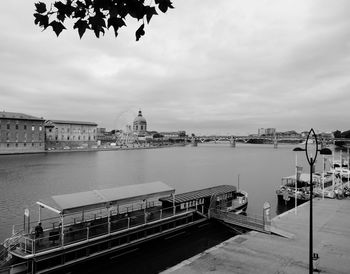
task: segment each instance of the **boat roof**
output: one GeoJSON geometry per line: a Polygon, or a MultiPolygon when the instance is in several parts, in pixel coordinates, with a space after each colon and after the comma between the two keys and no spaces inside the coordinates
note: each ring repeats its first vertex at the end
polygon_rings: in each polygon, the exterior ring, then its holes
{"type": "MultiPolygon", "coordinates": [[[[199,199],[216,195],[218,195],[230,192],[236,192],[237,190],[238,189],[234,186],[230,185],[221,185],[204,189],[189,192],[175,195],[175,203],[181,203],[189,201],[191,201],[199,199]]],[[[172,202],[174,201],[170,198],[162,198],[158,200],[163,201],[172,202]]]]}
{"type": "Polygon", "coordinates": [[[90,210],[102,208],[106,208],[112,205],[119,205],[126,204],[141,200],[169,196],[175,192],[175,189],[162,182],[158,181],[149,183],[130,185],[112,188],[74,193],[61,195],[52,196],[53,204],[44,203],[39,201],[37,204],[59,214],[68,214],[80,212],[86,210],[90,210]]]}

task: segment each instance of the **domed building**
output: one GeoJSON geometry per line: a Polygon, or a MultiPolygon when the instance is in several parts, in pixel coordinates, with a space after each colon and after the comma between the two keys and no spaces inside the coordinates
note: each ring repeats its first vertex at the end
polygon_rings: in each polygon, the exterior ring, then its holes
{"type": "Polygon", "coordinates": [[[147,124],[146,120],[142,115],[142,113],[140,109],[138,115],[134,120],[133,125],[133,132],[139,136],[144,136],[146,134],[147,128],[147,124]]]}

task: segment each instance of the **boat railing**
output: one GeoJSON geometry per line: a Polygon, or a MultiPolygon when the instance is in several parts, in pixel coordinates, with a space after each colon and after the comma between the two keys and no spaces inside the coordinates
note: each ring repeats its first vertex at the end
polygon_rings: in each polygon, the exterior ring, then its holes
{"type": "MultiPolygon", "coordinates": [[[[85,212],[84,215],[75,213],[69,215],[65,215],[65,225],[73,225],[103,218],[107,218],[108,214],[105,210],[99,210],[97,211],[85,212]]],[[[146,203],[148,204],[142,203],[138,203],[123,205],[117,208],[112,207],[111,213],[112,215],[117,214],[125,214],[145,209],[161,206],[161,202],[157,201],[150,201],[146,203]]],[[[45,232],[59,227],[61,222],[60,217],[56,216],[54,217],[50,217],[40,220],[40,221],[45,232]]],[[[12,235],[19,233],[28,233],[26,234],[32,233],[39,220],[29,222],[29,230],[27,224],[25,228],[23,224],[17,224],[13,225],[12,235]]]]}
{"type": "Polygon", "coordinates": [[[189,211],[189,209],[182,210],[179,206],[166,208],[155,207],[121,214],[121,213],[99,218],[86,220],[83,222],[69,223],[71,224],[64,223],[63,232],[61,227],[54,227],[50,229],[45,229],[43,234],[39,237],[35,237],[35,233],[26,234],[21,237],[17,249],[21,255],[25,255],[34,254],[69,245],[86,242],[99,237],[123,232],[149,223],[153,223],[174,216],[183,214],[189,211]]]}

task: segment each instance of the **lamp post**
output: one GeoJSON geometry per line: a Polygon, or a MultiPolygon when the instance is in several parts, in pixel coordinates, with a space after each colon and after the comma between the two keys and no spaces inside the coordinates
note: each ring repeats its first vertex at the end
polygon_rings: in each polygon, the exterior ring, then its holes
{"type": "Polygon", "coordinates": [[[309,232],[309,274],[313,274],[313,262],[312,264],[313,258],[313,211],[312,207],[313,203],[312,201],[313,197],[313,173],[314,165],[316,161],[318,152],[323,155],[331,155],[332,151],[328,148],[318,149],[318,142],[317,137],[315,132],[312,127],[308,134],[306,141],[305,147],[304,149],[300,148],[296,147],[298,148],[293,149],[293,151],[305,151],[307,160],[310,166],[310,209],[309,232]],[[311,151],[310,147],[308,146],[310,138],[310,137],[314,139],[315,141],[315,148],[311,151]]]}

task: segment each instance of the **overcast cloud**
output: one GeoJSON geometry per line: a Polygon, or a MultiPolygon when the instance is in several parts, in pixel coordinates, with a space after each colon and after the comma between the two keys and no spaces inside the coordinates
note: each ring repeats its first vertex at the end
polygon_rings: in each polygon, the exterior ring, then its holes
{"type": "Polygon", "coordinates": [[[279,131],[293,130],[302,131],[312,127],[320,131],[345,130],[350,129],[348,120],[350,112],[350,0],[218,0],[173,0],[174,9],[154,17],[140,41],[136,43],[134,33],[139,25],[131,20],[115,39],[112,30],[99,40],[90,32],[80,40],[77,32],[70,29],[64,32],[57,39],[52,29],[42,32],[34,23],[34,1],[22,0],[12,0],[3,2],[0,11],[0,108],[5,111],[20,112],[49,119],[92,121],[107,129],[122,128],[133,120],[140,108],[148,122],[148,129],[162,131],[185,130],[189,133],[216,134],[239,134],[256,133],[259,127],[275,127],[279,131]]]}

